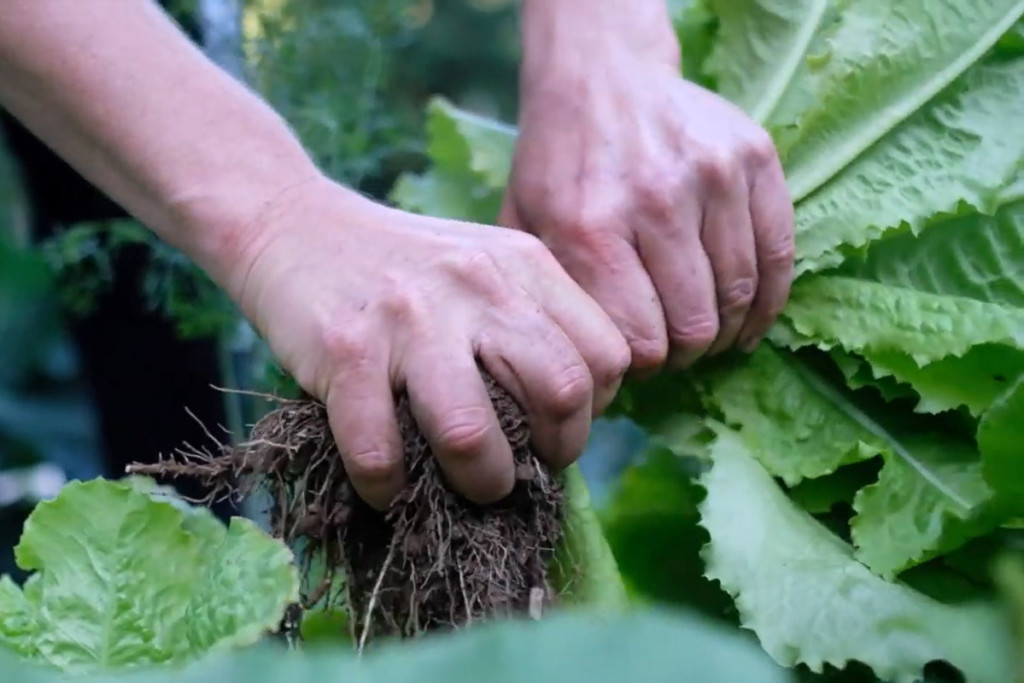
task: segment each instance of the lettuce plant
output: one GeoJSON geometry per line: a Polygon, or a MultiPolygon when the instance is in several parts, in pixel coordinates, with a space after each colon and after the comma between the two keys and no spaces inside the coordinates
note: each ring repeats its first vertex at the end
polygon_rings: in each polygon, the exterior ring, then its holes
{"type": "MultiPolygon", "coordinates": [[[[697,475],[676,469],[678,520],[700,521],[702,571],[727,597],[736,618],[778,663],[819,671],[860,660],[886,681],[918,681],[927,662],[945,659],[977,683],[1009,681],[1008,631],[1003,614],[982,588],[989,579],[982,546],[1019,527],[1024,513],[1024,80],[1024,1],[711,0],[674,3],[684,52],[684,75],[714,88],[762,123],[775,140],[795,203],[797,275],[790,302],[765,345],[749,356],[706,363],[692,372],[625,387],[617,408],[643,427],[660,451],[698,461],[697,475]]],[[[493,221],[508,174],[516,130],[435,99],[429,107],[431,169],[401,178],[392,199],[409,210],[483,222],[493,221]]],[[[635,496],[612,505],[612,543],[629,543],[627,528],[643,535],[635,496]]],[[[633,592],[665,595],[669,571],[632,573],[622,545],[616,551],[633,592]]]]}

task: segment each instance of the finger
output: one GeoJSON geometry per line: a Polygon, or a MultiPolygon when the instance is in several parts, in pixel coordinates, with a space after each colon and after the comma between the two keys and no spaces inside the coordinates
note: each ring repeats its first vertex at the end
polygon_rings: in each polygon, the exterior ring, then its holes
{"type": "Polygon", "coordinates": [[[665,312],[665,321],[670,348],[670,365],[683,368],[691,366],[714,342],[719,330],[716,302],[714,273],[699,237],[700,209],[695,197],[687,197],[682,201],[671,225],[648,225],[638,231],[638,244],[640,255],[655,285],[665,312]]]}
{"type": "Polygon", "coordinates": [[[370,505],[380,510],[385,510],[405,484],[404,452],[395,414],[394,396],[385,364],[360,361],[339,372],[331,383],[325,402],[331,428],[350,482],[358,495],[370,505]]]}
{"type": "Polygon", "coordinates": [[[719,331],[716,339],[707,352],[708,356],[717,354],[734,344],[748,314],[757,291],[758,279],[755,245],[751,222],[747,182],[741,173],[730,174],[724,172],[714,173],[716,182],[705,184],[706,188],[701,239],[713,271],[719,322],[719,331]]]}
{"type": "Polygon", "coordinates": [[[512,394],[526,412],[530,427],[532,445],[539,456],[555,469],[563,469],[581,456],[588,439],[593,408],[593,381],[586,363],[561,328],[543,313],[510,316],[516,325],[511,334],[487,335],[480,340],[479,352],[482,362],[495,379],[512,394]]]}
{"type": "Polygon", "coordinates": [[[599,302],[592,297],[563,267],[549,248],[535,238],[524,235],[525,240],[521,244],[524,260],[531,267],[518,274],[523,287],[540,306],[549,320],[554,322],[583,359],[593,381],[595,397],[593,403],[594,411],[599,413],[612,401],[631,362],[631,350],[620,329],[599,302]]]}
{"type": "Polygon", "coordinates": [[[422,345],[403,363],[406,386],[413,415],[427,440],[446,478],[452,487],[474,503],[485,504],[496,502],[511,492],[514,484],[514,465],[510,446],[502,431],[478,367],[468,343],[446,341],[426,348],[422,345]]]}
{"type": "Polygon", "coordinates": [[[758,290],[745,323],[739,334],[740,346],[744,351],[751,352],[768,332],[787,302],[792,284],[794,269],[793,205],[780,164],[777,160],[755,179],[751,192],[750,206],[758,272],[758,290]]]}
{"type": "Polygon", "coordinates": [[[581,231],[572,243],[552,245],[553,253],[584,294],[570,296],[553,288],[544,288],[534,294],[542,299],[549,314],[567,333],[592,370],[596,391],[595,404],[603,408],[618,389],[624,371],[628,369],[643,375],[657,371],[664,362],[669,348],[663,311],[655,288],[632,244],[615,232],[608,230],[581,231]]]}
{"type": "Polygon", "coordinates": [[[514,229],[520,229],[520,222],[513,197],[511,188],[508,188],[503,197],[502,203],[497,220],[497,225],[514,229]]]}

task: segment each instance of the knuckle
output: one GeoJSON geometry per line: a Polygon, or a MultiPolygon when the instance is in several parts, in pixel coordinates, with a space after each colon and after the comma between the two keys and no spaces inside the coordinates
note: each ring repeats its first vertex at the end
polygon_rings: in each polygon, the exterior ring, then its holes
{"type": "Polygon", "coordinates": [[[617,225],[617,213],[613,202],[605,196],[583,202],[571,203],[565,202],[555,207],[552,212],[552,222],[558,229],[558,233],[572,240],[586,239],[587,236],[604,232],[617,225]]]}
{"type": "Polygon", "coordinates": [[[678,325],[670,325],[669,332],[669,337],[673,345],[689,350],[703,349],[709,347],[715,340],[719,331],[719,321],[717,315],[710,313],[702,313],[693,315],[678,325]]]}
{"type": "Polygon", "coordinates": [[[719,307],[722,312],[731,313],[745,310],[749,308],[754,299],[756,291],[756,280],[751,277],[743,277],[735,280],[719,291],[719,307]]]}
{"type": "Polygon", "coordinates": [[[769,268],[779,270],[788,269],[793,266],[795,258],[795,246],[793,236],[788,230],[784,236],[776,239],[766,247],[762,256],[762,265],[769,268]]]}
{"type": "Polygon", "coordinates": [[[370,355],[372,348],[366,336],[360,333],[357,327],[348,322],[337,320],[333,320],[322,325],[320,334],[322,347],[330,358],[342,363],[352,363],[364,360],[370,355]]]}
{"type": "Polygon", "coordinates": [[[494,304],[504,299],[503,294],[506,286],[498,266],[492,255],[486,252],[479,251],[459,254],[451,256],[447,262],[447,268],[459,288],[482,295],[494,304]]]}
{"type": "Polygon", "coordinates": [[[549,249],[540,239],[533,235],[528,233],[519,232],[515,233],[511,236],[514,240],[514,249],[527,264],[536,267],[549,267],[553,264],[554,259],[549,249]]]}
{"type": "Polygon", "coordinates": [[[761,128],[752,137],[745,147],[744,156],[751,165],[758,168],[768,166],[777,160],[777,150],[773,141],[769,134],[761,128]]]}
{"type": "Polygon", "coordinates": [[[476,407],[451,410],[446,414],[438,427],[437,434],[438,442],[448,455],[460,458],[468,458],[480,454],[489,441],[493,427],[492,421],[488,419],[484,409],[476,407]]]}
{"type": "Polygon", "coordinates": [[[398,464],[397,460],[384,449],[378,446],[368,446],[354,450],[346,460],[346,470],[350,477],[366,481],[377,482],[388,481],[393,475],[398,464]]]}
{"type": "Polygon", "coordinates": [[[666,362],[669,351],[668,339],[644,339],[633,339],[629,341],[631,364],[634,369],[641,372],[660,369],[666,362]]]}
{"type": "Polygon", "coordinates": [[[386,293],[379,299],[378,306],[380,311],[393,320],[414,324],[429,317],[424,299],[416,291],[405,285],[398,283],[393,283],[387,289],[386,293]]]}
{"type": "Polygon", "coordinates": [[[676,198],[675,185],[671,180],[670,173],[646,175],[634,184],[634,194],[641,210],[649,216],[659,221],[666,221],[672,218],[675,213],[676,198]]]}
{"type": "Polygon", "coordinates": [[[574,365],[567,368],[556,376],[548,393],[547,402],[549,410],[559,417],[571,416],[588,405],[593,394],[593,380],[585,365],[574,365]]]}
{"type": "Polygon", "coordinates": [[[609,387],[618,383],[629,369],[632,359],[631,349],[624,339],[620,339],[609,350],[605,358],[594,373],[595,383],[603,387],[609,387]]]}
{"type": "Polygon", "coordinates": [[[739,170],[733,156],[724,152],[710,151],[702,154],[695,160],[695,170],[702,186],[709,191],[725,191],[733,185],[738,177],[739,170]]]}

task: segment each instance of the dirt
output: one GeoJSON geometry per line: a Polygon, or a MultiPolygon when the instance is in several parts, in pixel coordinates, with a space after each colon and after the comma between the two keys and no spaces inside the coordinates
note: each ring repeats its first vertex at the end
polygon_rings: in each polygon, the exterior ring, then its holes
{"type": "Polygon", "coordinates": [[[353,638],[360,648],[381,637],[413,637],[426,632],[463,627],[478,621],[506,615],[540,616],[556,598],[547,573],[559,536],[563,492],[559,482],[531,450],[529,429],[522,408],[484,371],[483,377],[516,461],[516,484],[511,494],[497,504],[479,507],[451,490],[445,483],[438,464],[412,416],[407,397],[399,394],[396,404],[408,471],[407,485],[384,514],[371,508],[356,495],[348,480],[330,430],[324,405],[312,399],[282,400],[252,428],[248,441],[232,446],[217,443],[213,449],[186,447],[156,464],[134,464],[128,472],[166,478],[184,477],[199,480],[211,492],[202,504],[225,497],[242,498],[260,489],[268,495],[272,534],[295,548],[305,579],[303,602],[306,608],[324,599],[347,610],[353,638]],[[321,581],[311,578],[324,572],[313,567],[321,564],[328,570],[321,581]]]}

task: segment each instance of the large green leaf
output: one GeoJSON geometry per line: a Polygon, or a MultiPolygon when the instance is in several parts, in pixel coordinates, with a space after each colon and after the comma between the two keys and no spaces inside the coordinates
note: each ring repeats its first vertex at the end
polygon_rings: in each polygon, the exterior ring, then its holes
{"type": "Polygon", "coordinates": [[[779,663],[789,666],[804,662],[812,671],[821,671],[827,663],[841,668],[854,659],[868,664],[883,680],[901,683],[919,680],[926,663],[941,658],[960,668],[970,683],[1003,683],[1009,679],[1009,645],[1002,615],[984,605],[954,606],[941,604],[903,585],[881,579],[855,560],[852,548],[789,500],[750,454],[742,439],[728,431],[722,431],[712,450],[713,466],[702,481],[708,493],[701,505],[702,522],[712,539],[704,551],[710,577],[716,580],[735,598],[744,625],[756,633],[763,647],[779,663]]]}
{"type": "Polygon", "coordinates": [[[624,578],[634,595],[641,600],[696,608],[719,619],[730,610],[729,598],[703,576],[704,566],[699,556],[700,548],[708,541],[706,531],[700,527],[697,506],[704,494],[696,481],[696,460],[682,457],[667,448],[653,448],[630,466],[624,473],[602,518],[608,541],[614,551],[624,578]]]}
{"type": "Polygon", "coordinates": [[[978,431],[978,441],[983,457],[985,478],[995,490],[999,498],[1015,515],[1024,516],[1024,377],[1014,384],[994,403],[981,420],[978,431]]]}
{"type": "Polygon", "coordinates": [[[65,671],[99,670],[192,659],[222,647],[251,645],[268,629],[277,626],[287,605],[298,598],[298,582],[291,552],[247,520],[236,517],[227,529],[205,509],[191,509],[166,497],[144,480],[117,482],[99,479],[68,484],[56,499],[39,504],[28,519],[16,555],[19,566],[34,572],[22,592],[7,578],[0,585],[0,641],[30,659],[46,662],[65,671]]]}
{"type": "Polygon", "coordinates": [[[854,394],[837,385],[805,360],[787,352],[766,346],[754,352],[748,359],[710,375],[708,385],[709,400],[748,447],[750,454],[770,472],[790,486],[831,474],[843,466],[880,455],[885,459],[878,481],[858,491],[854,503],[853,536],[858,558],[880,574],[889,576],[956,546],[999,522],[989,508],[992,493],[982,477],[981,459],[974,445],[946,436],[932,436],[926,427],[907,424],[886,415],[887,409],[867,394],[854,394]]]}
{"type": "Polygon", "coordinates": [[[904,435],[887,456],[877,482],[860,490],[853,501],[856,514],[851,523],[852,539],[857,548],[857,558],[882,575],[890,578],[897,573],[943,552],[958,547],[968,540],[993,528],[1001,520],[988,508],[993,494],[983,479],[981,459],[973,443],[923,431],[904,435]]]}
{"type": "MultiPolygon", "coordinates": [[[[302,654],[264,646],[247,652],[216,657],[183,670],[163,669],[116,676],[91,676],[78,679],[84,683],[169,683],[187,680],[191,683],[279,683],[286,681],[329,683],[522,683],[619,683],[623,681],[643,681],[647,683],[704,683],[712,681],[741,681],[745,683],[781,683],[789,678],[746,638],[692,616],[654,612],[603,618],[590,614],[553,615],[536,623],[517,621],[482,625],[457,634],[424,638],[418,641],[383,646],[379,651],[367,653],[362,660],[337,649],[309,648],[302,654]]],[[[22,683],[56,683],[64,678],[0,655],[0,667],[5,679],[22,683]]]]}
{"type": "Polygon", "coordinates": [[[924,365],[951,356],[962,356],[973,347],[982,344],[1001,344],[1024,349],[1024,310],[986,301],[921,291],[848,276],[812,276],[795,283],[784,316],[805,342],[815,343],[822,348],[838,346],[846,350],[867,354],[894,352],[906,354],[917,364],[924,365]]]}
{"type": "Polygon", "coordinates": [[[553,564],[555,582],[569,599],[570,604],[582,605],[589,609],[620,610],[628,606],[628,597],[614,555],[602,530],[600,520],[591,503],[589,492],[578,466],[574,464],[565,471],[564,479],[566,498],[566,509],[564,513],[564,537],[553,564]]]}
{"type": "MultiPolygon", "coordinates": [[[[1006,202],[994,216],[972,213],[936,221],[918,236],[904,233],[873,244],[862,259],[851,260],[843,271],[853,277],[885,284],[894,287],[950,297],[960,297],[994,304],[1010,309],[1024,309],[1024,263],[1020,257],[1024,247],[1024,197],[1015,197],[1018,192],[1024,192],[1024,187],[1001,188],[1000,201],[1006,202]]],[[[1017,96],[1024,103],[1024,89],[1017,96]]],[[[1002,136],[990,135],[992,139],[999,140],[1002,136]]],[[[1024,61],[1020,70],[1024,74],[1024,61]]],[[[1024,108],[1019,116],[1024,117],[1024,108]]]]}
{"type": "Polygon", "coordinates": [[[763,122],[775,108],[805,56],[812,39],[820,27],[830,3],[826,0],[757,0],[746,2],[731,0],[714,0],[709,4],[719,21],[718,37],[714,51],[705,66],[715,77],[718,92],[740,106],[759,122],[763,122]]]}
{"type": "Polygon", "coordinates": [[[726,422],[737,428],[760,462],[773,474],[792,486],[805,479],[830,474],[843,465],[872,457],[886,448],[887,434],[849,396],[791,353],[763,345],[749,357],[729,366],[717,369],[706,378],[710,403],[722,413],[726,422]]]}
{"type": "Polygon", "coordinates": [[[995,344],[983,344],[973,347],[962,356],[949,356],[923,366],[918,365],[906,354],[895,352],[869,354],[867,364],[876,380],[892,378],[913,388],[918,399],[915,411],[925,413],[938,413],[963,406],[977,417],[1005,390],[1007,383],[1024,374],[1024,350],[995,344]]]}
{"type": "Polygon", "coordinates": [[[797,201],[809,195],[933,98],[976,62],[1024,12],[1022,0],[902,0],[896,3],[886,0],[862,0],[842,3],[838,14],[824,13],[805,59],[789,61],[788,87],[766,120],[779,148],[792,192],[797,201]]]}
{"type": "MultiPolygon", "coordinates": [[[[795,288],[794,297],[785,314],[801,338],[794,343],[815,342],[823,346],[837,345],[861,354],[869,361],[875,378],[890,377],[912,386],[920,394],[919,412],[936,412],[964,406],[976,415],[981,413],[1009,383],[1024,372],[1024,263],[1018,256],[1024,249],[1024,200],[1006,203],[993,217],[974,213],[936,221],[918,236],[906,232],[873,244],[864,258],[849,261],[838,276],[805,277],[795,288]]],[[[1019,191],[1012,187],[1001,196],[1010,198],[1019,191]]]]}
{"type": "MultiPolygon", "coordinates": [[[[1024,59],[983,63],[970,70],[933,101],[837,173],[833,179],[798,204],[794,214],[799,274],[840,264],[846,254],[898,229],[920,232],[936,215],[954,213],[963,203],[990,215],[1002,199],[998,194],[1012,178],[1024,156],[1024,128],[1017,123],[1024,118],[1024,59]]],[[[928,259],[934,247],[926,247],[915,259],[928,259]]]]}

